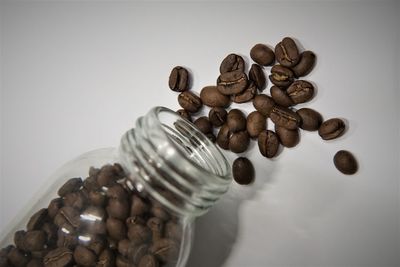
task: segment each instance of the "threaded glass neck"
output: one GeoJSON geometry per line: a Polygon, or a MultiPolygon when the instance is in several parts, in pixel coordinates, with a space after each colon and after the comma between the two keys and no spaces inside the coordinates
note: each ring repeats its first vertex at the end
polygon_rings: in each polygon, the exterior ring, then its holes
{"type": "Polygon", "coordinates": [[[163,107],[155,107],[146,115],[137,120],[136,127],[125,133],[121,140],[120,149],[120,159],[128,173],[130,180],[139,191],[143,190],[172,211],[182,216],[198,216],[204,213],[227,191],[232,179],[229,164],[219,149],[191,123],[181,117],[173,111],[163,107]]]}

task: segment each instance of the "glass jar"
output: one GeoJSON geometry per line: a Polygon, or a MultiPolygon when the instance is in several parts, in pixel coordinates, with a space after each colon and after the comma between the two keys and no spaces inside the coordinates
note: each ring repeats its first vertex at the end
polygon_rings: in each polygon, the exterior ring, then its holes
{"type": "Polygon", "coordinates": [[[218,148],[192,124],[171,110],[161,107],[155,107],[146,115],[138,119],[135,127],[124,134],[118,149],[101,149],[84,154],[60,168],[51,178],[52,184],[42,191],[25,211],[12,222],[10,227],[2,235],[0,258],[0,267],[7,266],[133,266],[137,267],[164,266],[185,266],[190,250],[193,233],[193,223],[195,218],[205,213],[228,189],[231,179],[230,166],[218,148]]]}

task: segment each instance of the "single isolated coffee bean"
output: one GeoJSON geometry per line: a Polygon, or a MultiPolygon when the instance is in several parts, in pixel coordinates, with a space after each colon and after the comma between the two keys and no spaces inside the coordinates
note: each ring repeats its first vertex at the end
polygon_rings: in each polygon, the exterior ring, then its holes
{"type": "Polygon", "coordinates": [[[216,141],[219,146],[223,149],[228,150],[229,148],[229,144],[230,136],[232,135],[227,124],[224,124],[220,129],[217,136],[216,141]]]}
{"type": "Polygon", "coordinates": [[[271,114],[270,115],[271,120],[278,126],[293,130],[298,128],[299,125],[301,120],[300,116],[289,108],[281,107],[276,105],[272,110],[271,114]]]}
{"type": "Polygon", "coordinates": [[[188,111],[188,112],[195,113],[200,110],[200,109],[202,106],[202,102],[200,98],[196,95],[193,93],[189,92],[185,91],[187,92],[183,92],[178,95],[178,101],[181,107],[188,111]]]}
{"type": "Polygon", "coordinates": [[[173,68],[169,77],[169,88],[174,91],[178,92],[182,92],[187,90],[188,89],[189,81],[189,76],[188,71],[184,68],[180,66],[177,66],[173,68]]]}
{"type": "Polygon", "coordinates": [[[251,101],[257,94],[257,88],[254,83],[253,81],[250,81],[246,89],[240,93],[239,94],[231,95],[232,101],[236,103],[243,103],[251,101]]]}
{"type": "Polygon", "coordinates": [[[297,65],[295,65],[292,69],[296,77],[300,77],[305,76],[309,74],[313,68],[315,64],[316,59],[316,55],[311,51],[305,51],[300,54],[300,59],[297,65]]]}
{"type": "Polygon", "coordinates": [[[240,93],[247,87],[248,81],[246,74],[241,71],[231,71],[233,72],[229,72],[221,74],[218,78],[217,83],[217,88],[220,93],[224,95],[232,95],[240,93]]]}
{"type": "Polygon", "coordinates": [[[340,150],[335,154],[334,159],[334,164],[337,169],[341,172],[348,175],[351,175],[357,172],[358,168],[358,165],[356,160],[354,156],[348,151],[344,150],[340,150]]]}
{"type": "Polygon", "coordinates": [[[263,115],[267,117],[269,116],[275,104],[274,100],[270,97],[264,94],[262,94],[255,96],[255,98],[253,100],[253,104],[254,108],[258,111],[263,115]]]}
{"type": "Polygon", "coordinates": [[[294,75],[291,69],[282,65],[274,65],[271,69],[271,75],[269,75],[269,78],[272,83],[277,86],[282,88],[286,88],[292,83],[294,79],[294,75]]]}
{"type": "Polygon", "coordinates": [[[286,147],[290,148],[295,146],[299,143],[300,139],[300,137],[298,129],[289,129],[275,125],[275,131],[279,138],[281,144],[286,147]]]}
{"type": "Polygon", "coordinates": [[[227,112],[224,108],[218,107],[213,107],[209,112],[209,121],[216,127],[218,127],[222,125],[226,122],[227,116],[227,112]]]}
{"type": "Polygon", "coordinates": [[[204,117],[200,117],[194,121],[195,126],[203,133],[206,134],[211,132],[212,130],[212,125],[211,123],[206,116],[202,116],[204,117]]]}
{"type": "Polygon", "coordinates": [[[229,148],[232,152],[237,153],[241,153],[247,150],[248,147],[250,142],[250,138],[246,130],[238,132],[232,134],[229,140],[229,148]]]}
{"type": "Polygon", "coordinates": [[[290,97],[288,95],[285,90],[283,90],[276,86],[272,86],[270,90],[271,96],[275,103],[283,107],[289,107],[293,105],[294,105],[294,103],[290,97]]]}
{"type": "Polygon", "coordinates": [[[342,135],[345,129],[345,124],[342,119],[337,118],[334,118],[327,120],[322,123],[318,130],[318,132],[322,139],[327,140],[335,139],[336,138],[342,135]]]}
{"type": "Polygon", "coordinates": [[[254,169],[253,165],[250,160],[244,157],[240,157],[236,159],[235,160],[232,165],[232,171],[234,180],[239,184],[243,185],[247,185],[251,183],[254,179],[255,170],[254,169]]]}
{"type": "Polygon", "coordinates": [[[227,124],[229,128],[230,132],[234,133],[237,132],[242,131],[246,129],[246,118],[242,111],[241,111],[238,109],[233,109],[229,111],[227,117],[227,124]]]}
{"type": "Polygon", "coordinates": [[[206,86],[201,90],[200,95],[201,101],[202,101],[204,105],[211,107],[226,107],[230,105],[230,100],[229,96],[221,94],[219,90],[218,91],[217,86],[206,86]]]}
{"type": "Polygon", "coordinates": [[[258,137],[259,134],[266,129],[266,124],[267,122],[266,117],[259,112],[258,111],[254,111],[250,113],[247,118],[247,125],[246,127],[249,134],[251,138],[255,138],[258,137]]]}
{"type": "Polygon", "coordinates": [[[77,191],[78,191],[83,184],[82,179],[80,178],[71,178],[60,187],[58,191],[58,195],[61,197],[63,197],[70,193],[77,191]]]}
{"type": "Polygon", "coordinates": [[[192,119],[189,112],[184,109],[180,109],[176,111],[180,116],[188,120],[188,121],[192,121],[192,119]]]}
{"type": "Polygon", "coordinates": [[[233,54],[229,54],[222,62],[220,66],[220,72],[221,74],[234,71],[239,71],[244,72],[244,68],[245,64],[243,59],[241,56],[231,53],[233,54]]]}
{"type": "Polygon", "coordinates": [[[300,58],[299,52],[296,44],[293,39],[289,38],[290,37],[285,37],[282,41],[277,44],[275,48],[275,54],[277,59],[280,64],[284,66],[289,67],[295,66],[298,62],[300,58]]]}
{"type": "Polygon", "coordinates": [[[302,80],[298,80],[294,82],[288,87],[287,92],[288,96],[292,99],[293,103],[297,104],[302,103],[309,101],[313,97],[314,93],[314,86],[310,83],[306,81],[302,80]]]}
{"type": "Polygon", "coordinates": [[[271,49],[267,46],[263,44],[256,44],[250,51],[250,57],[257,63],[264,66],[272,65],[274,63],[275,59],[275,55],[272,49],[271,49]]]}
{"type": "Polygon", "coordinates": [[[278,137],[275,132],[274,132],[270,130],[265,130],[260,133],[258,137],[258,145],[260,152],[263,156],[268,158],[272,158],[277,154],[279,147],[279,141],[278,137]]]}
{"type": "Polygon", "coordinates": [[[296,112],[301,118],[300,128],[304,129],[302,130],[314,131],[318,130],[322,122],[322,118],[321,114],[314,110],[309,108],[302,108],[296,111],[296,112]]]}
{"type": "Polygon", "coordinates": [[[249,80],[253,81],[257,88],[261,91],[263,90],[266,84],[266,78],[262,68],[260,65],[256,64],[252,64],[252,65],[249,71],[249,80]]]}

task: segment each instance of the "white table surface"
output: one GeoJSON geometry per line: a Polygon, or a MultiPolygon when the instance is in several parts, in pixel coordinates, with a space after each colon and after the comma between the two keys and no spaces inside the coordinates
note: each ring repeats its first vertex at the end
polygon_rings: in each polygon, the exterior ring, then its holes
{"type": "MultiPolygon", "coordinates": [[[[399,4],[394,1],[282,2],[157,3],[109,2],[36,2],[6,1],[1,3],[1,122],[0,231],[4,228],[55,170],[65,162],[84,152],[102,147],[117,146],[122,133],[132,126],[137,117],[156,105],[178,109],[176,94],[168,90],[167,81],[171,68],[176,65],[187,66],[192,73],[194,92],[216,81],[220,61],[229,53],[236,52],[250,61],[249,49],[258,42],[274,45],[285,36],[293,36],[307,49],[313,50],[318,56],[316,68],[307,78],[317,85],[318,93],[312,101],[304,105],[319,110],[325,118],[340,117],[347,119],[349,129],[343,137],[329,142],[322,141],[316,132],[302,132],[300,145],[292,149],[285,149],[274,161],[262,158],[255,143],[246,154],[254,163],[258,175],[255,183],[247,187],[232,185],[231,190],[209,214],[199,220],[190,267],[341,266],[400,266],[399,187],[399,113],[399,46],[399,4]],[[358,173],[352,176],[341,175],[333,166],[332,157],[339,149],[348,149],[356,154],[360,167],[358,173]]],[[[242,104],[241,108],[249,112],[253,109],[251,104],[242,104]]]]}

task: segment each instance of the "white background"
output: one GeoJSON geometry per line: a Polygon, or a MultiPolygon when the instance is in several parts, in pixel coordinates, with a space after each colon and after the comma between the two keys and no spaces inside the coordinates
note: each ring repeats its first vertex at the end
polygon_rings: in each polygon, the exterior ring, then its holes
{"type": "MultiPolygon", "coordinates": [[[[132,126],[137,117],[144,114],[153,106],[160,105],[177,109],[177,94],[168,89],[167,82],[171,68],[176,65],[187,66],[193,74],[193,90],[199,92],[202,87],[216,82],[220,62],[228,53],[235,52],[244,56],[249,63],[249,49],[258,42],[274,45],[285,36],[296,37],[303,47],[314,51],[318,57],[316,68],[306,79],[314,81],[318,89],[315,99],[304,105],[319,110],[325,118],[341,117],[346,119],[349,129],[343,137],[333,141],[322,141],[317,133],[302,132],[300,145],[292,149],[285,149],[274,161],[261,157],[254,142],[246,155],[253,160],[257,173],[256,183],[246,187],[233,185],[227,196],[207,215],[199,220],[193,256],[188,267],[332,266],[400,266],[399,187],[399,77],[400,73],[399,62],[399,4],[387,1],[367,2],[356,1],[346,2],[218,2],[189,3],[121,2],[10,2],[1,3],[1,123],[0,230],[4,229],[9,222],[43,185],[49,175],[65,162],[84,152],[102,147],[117,146],[121,135],[132,126]],[[336,170],[332,162],[333,154],[340,149],[348,149],[356,155],[361,169],[355,176],[344,176],[336,170]]],[[[252,110],[251,103],[239,106],[248,112],[252,110]]]]}

